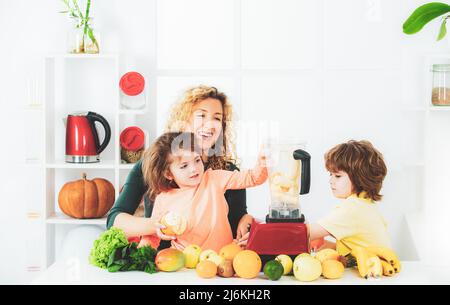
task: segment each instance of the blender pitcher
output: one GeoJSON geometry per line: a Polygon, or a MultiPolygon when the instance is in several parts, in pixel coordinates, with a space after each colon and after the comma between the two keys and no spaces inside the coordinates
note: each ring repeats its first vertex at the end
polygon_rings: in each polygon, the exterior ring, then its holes
{"type": "Polygon", "coordinates": [[[281,144],[270,143],[266,145],[266,152],[268,156],[269,183],[270,188],[271,200],[267,222],[304,222],[304,217],[301,212],[299,199],[299,195],[306,194],[309,192],[310,184],[310,154],[303,150],[305,144],[297,144],[293,143],[281,144]]]}

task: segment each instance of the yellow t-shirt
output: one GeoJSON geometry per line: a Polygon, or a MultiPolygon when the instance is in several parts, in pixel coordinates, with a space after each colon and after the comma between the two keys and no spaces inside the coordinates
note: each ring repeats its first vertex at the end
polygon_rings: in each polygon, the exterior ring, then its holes
{"type": "Polygon", "coordinates": [[[367,198],[365,193],[361,193],[359,197],[355,194],[351,195],[333,209],[330,214],[318,221],[318,224],[336,238],[336,248],[340,255],[348,255],[355,246],[365,247],[372,246],[390,247],[390,239],[387,230],[387,224],[383,217],[379,212],[374,201],[367,198]]]}

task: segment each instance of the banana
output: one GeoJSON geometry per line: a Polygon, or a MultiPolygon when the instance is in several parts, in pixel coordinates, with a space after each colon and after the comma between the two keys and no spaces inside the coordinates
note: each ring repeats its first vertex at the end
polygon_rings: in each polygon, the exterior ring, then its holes
{"type": "Polygon", "coordinates": [[[383,274],[383,270],[381,261],[379,257],[375,255],[371,256],[370,256],[367,262],[369,266],[369,276],[377,278],[381,278],[382,274],[383,274]]]}
{"type": "Polygon", "coordinates": [[[383,268],[379,257],[373,254],[365,249],[361,247],[355,247],[352,251],[352,255],[356,258],[358,270],[361,277],[367,279],[370,277],[375,277],[377,278],[382,276],[383,268]]]}
{"type": "Polygon", "coordinates": [[[369,247],[364,249],[368,250],[367,251],[372,253],[376,255],[382,259],[388,262],[394,269],[397,274],[401,271],[401,264],[396,254],[393,250],[387,248],[381,247],[369,247]]]}
{"type": "Polygon", "coordinates": [[[382,259],[381,258],[381,262],[383,270],[383,275],[386,276],[393,276],[395,273],[395,271],[393,267],[387,262],[382,259]]]}

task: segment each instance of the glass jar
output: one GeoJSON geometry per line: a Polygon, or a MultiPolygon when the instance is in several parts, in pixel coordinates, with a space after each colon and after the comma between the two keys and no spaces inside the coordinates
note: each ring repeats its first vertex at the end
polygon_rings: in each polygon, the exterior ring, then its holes
{"type": "Polygon", "coordinates": [[[100,35],[98,31],[94,30],[94,23],[93,18],[89,18],[88,27],[84,36],[84,39],[85,53],[90,54],[98,54],[100,51],[100,35]]]}
{"type": "Polygon", "coordinates": [[[67,52],[77,54],[84,53],[84,38],[83,27],[81,23],[81,21],[78,21],[74,22],[72,27],[68,30],[67,39],[67,52]]]}
{"type": "Polygon", "coordinates": [[[138,162],[141,158],[144,151],[145,141],[145,134],[142,129],[136,126],[132,126],[123,130],[120,135],[121,159],[126,163],[134,163],[138,162]]]}
{"type": "Polygon", "coordinates": [[[91,17],[89,21],[89,26],[86,30],[82,20],[76,20],[71,28],[68,33],[67,42],[67,51],[70,53],[79,54],[86,53],[91,54],[95,54],[99,53],[100,37],[99,33],[93,30],[92,24],[93,22],[91,17]]]}
{"type": "Polygon", "coordinates": [[[145,79],[140,73],[133,71],[128,72],[121,77],[119,84],[121,91],[121,104],[122,108],[126,109],[135,110],[144,109],[146,105],[145,79]]]}
{"type": "Polygon", "coordinates": [[[432,81],[432,105],[437,106],[450,106],[450,64],[433,64],[432,67],[433,78],[432,81]]]}

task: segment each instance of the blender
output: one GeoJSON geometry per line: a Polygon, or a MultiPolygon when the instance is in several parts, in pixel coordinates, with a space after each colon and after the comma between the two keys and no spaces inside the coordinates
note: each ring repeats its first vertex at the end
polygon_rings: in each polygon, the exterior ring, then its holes
{"type": "Polygon", "coordinates": [[[253,220],[246,249],[254,251],[259,254],[264,263],[269,260],[280,254],[284,254],[289,255],[294,258],[298,254],[306,252],[310,253],[309,244],[309,236],[305,221],[305,216],[301,213],[300,202],[300,195],[307,194],[310,188],[310,154],[304,150],[304,144],[288,143],[268,143],[265,147],[267,159],[271,200],[268,213],[265,223],[261,223],[253,220]]]}

